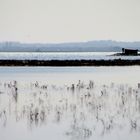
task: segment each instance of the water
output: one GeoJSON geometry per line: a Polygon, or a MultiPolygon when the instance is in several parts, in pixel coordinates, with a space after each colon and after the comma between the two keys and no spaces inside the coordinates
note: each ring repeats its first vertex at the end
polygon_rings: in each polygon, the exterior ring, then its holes
{"type": "Polygon", "coordinates": [[[0,139],[5,140],[12,140],[10,139],[19,140],[37,140],[41,139],[43,140],[47,139],[56,140],[89,140],[96,139],[105,140],[118,139],[122,140],[124,139],[133,140],[131,139],[139,140],[140,134],[140,84],[140,79],[138,75],[140,75],[140,66],[133,66],[131,67],[0,67],[0,139]]]}
{"type": "Polygon", "coordinates": [[[117,52],[47,52],[49,53],[43,52],[0,52],[0,59],[3,60],[7,59],[11,60],[15,59],[13,60],[26,60],[24,59],[31,60],[82,60],[80,59],[89,60],[99,60],[104,59],[104,60],[121,59],[129,59],[133,60],[136,59],[140,59],[140,56],[111,56],[117,52]]]}
{"type": "Polygon", "coordinates": [[[43,81],[41,80],[48,82],[52,84],[60,84],[64,85],[66,82],[66,84],[70,84],[79,80],[87,81],[91,80],[95,80],[97,83],[101,84],[114,82],[119,84],[124,83],[137,84],[139,81],[140,80],[138,75],[140,75],[140,66],[125,66],[123,67],[113,66],[107,67],[109,66],[106,66],[102,67],[0,67],[0,79],[3,80],[14,80],[18,79],[24,81],[32,81],[36,80],[43,81]]]}

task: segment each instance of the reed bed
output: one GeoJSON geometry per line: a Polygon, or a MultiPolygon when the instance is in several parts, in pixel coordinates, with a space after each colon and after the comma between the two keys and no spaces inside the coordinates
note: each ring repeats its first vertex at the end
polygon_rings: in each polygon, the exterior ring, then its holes
{"type": "Polygon", "coordinates": [[[103,136],[107,134],[112,133],[116,131],[126,131],[129,133],[140,133],[140,84],[133,86],[126,84],[119,84],[111,83],[107,85],[97,85],[92,79],[87,83],[79,80],[75,83],[68,85],[64,85],[60,86],[56,85],[51,85],[45,81],[39,81],[29,82],[25,83],[21,81],[0,81],[0,127],[7,127],[8,123],[12,122],[17,123],[24,121],[27,128],[33,130],[40,127],[45,126],[49,124],[56,124],[60,126],[65,125],[64,134],[71,139],[85,139],[92,138],[93,135],[103,136]]]}

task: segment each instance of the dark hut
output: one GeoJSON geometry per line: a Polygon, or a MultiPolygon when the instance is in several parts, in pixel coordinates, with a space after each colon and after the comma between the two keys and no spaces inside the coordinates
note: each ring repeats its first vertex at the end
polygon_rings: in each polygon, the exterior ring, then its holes
{"type": "Polygon", "coordinates": [[[138,55],[138,50],[136,49],[128,49],[122,48],[122,53],[125,55],[138,55]]]}

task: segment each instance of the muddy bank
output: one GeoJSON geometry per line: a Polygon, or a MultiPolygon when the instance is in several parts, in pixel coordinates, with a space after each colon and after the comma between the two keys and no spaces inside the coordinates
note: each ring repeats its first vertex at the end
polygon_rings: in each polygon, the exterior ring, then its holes
{"type": "Polygon", "coordinates": [[[47,60],[49,61],[43,60],[0,60],[0,66],[123,66],[136,65],[140,65],[140,60],[126,60],[116,59],[114,60],[47,60]]]}
{"type": "Polygon", "coordinates": [[[137,54],[133,55],[135,54],[130,54],[120,53],[116,53],[110,56],[140,56],[140,54],[137,54]]]}

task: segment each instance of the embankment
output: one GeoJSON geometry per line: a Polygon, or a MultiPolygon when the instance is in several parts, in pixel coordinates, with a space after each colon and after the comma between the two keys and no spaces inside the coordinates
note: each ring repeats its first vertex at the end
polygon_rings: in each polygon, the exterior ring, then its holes
{"type": "Polygon", "coordinates": [[[119,59],[115,59],[113,60],[0,60],[0,66],[125,66],[136,65],[140,65],[140,60],[125,60],[119,59]]]}

